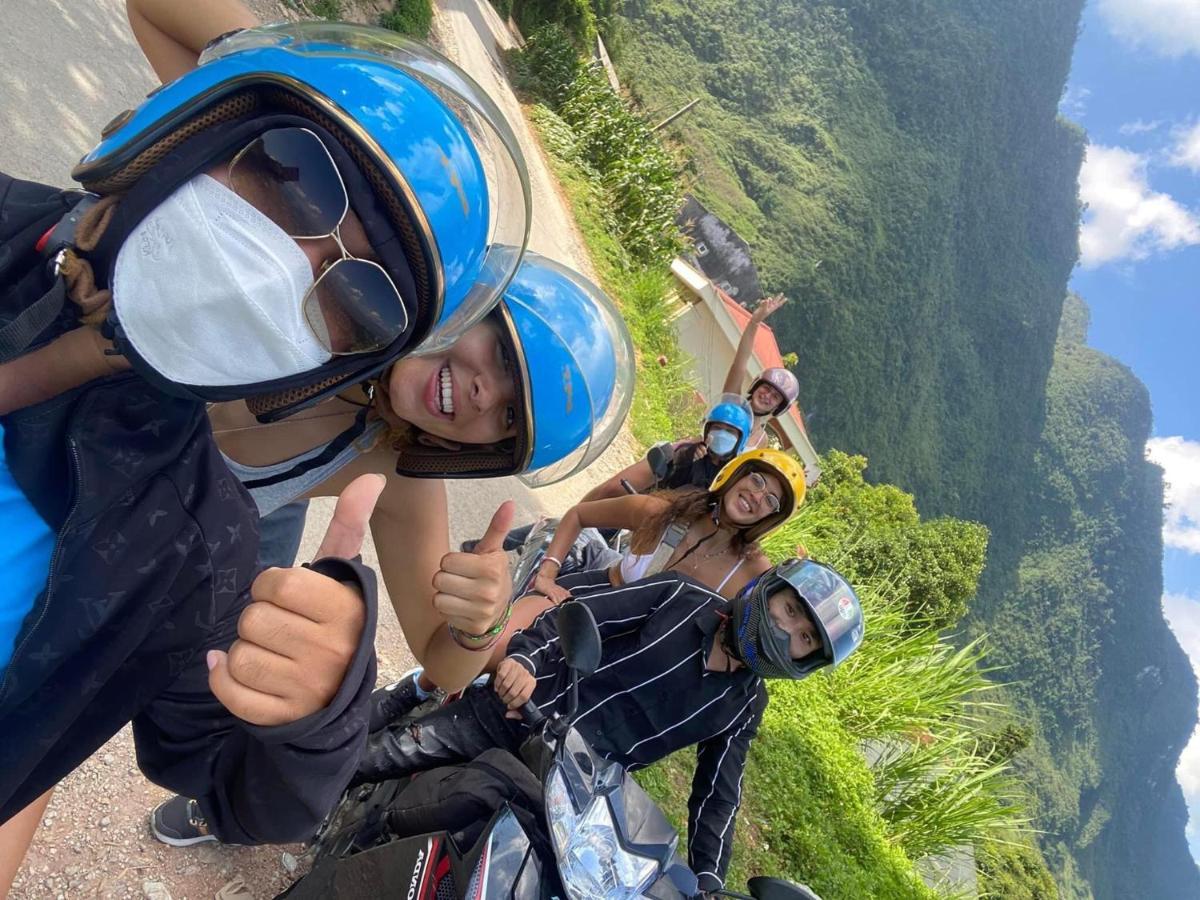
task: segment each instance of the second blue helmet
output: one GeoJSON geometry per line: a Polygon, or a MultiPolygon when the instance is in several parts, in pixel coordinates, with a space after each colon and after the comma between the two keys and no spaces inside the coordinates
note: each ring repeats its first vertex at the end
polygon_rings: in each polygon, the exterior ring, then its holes
{"type": "Polygon", "coordinates": [[[704,437],[711,453],[722,459],[732,458],[743,451],[753,427],[753,413],[745,399],[735,394],[723,394],[716,404],[707,413],[704,424],[704,437]],[[724,426],[724,429],[711,429],[714,424],[724,426]],[[725,435],[730,435],[732,443],[727,440],[720,440],[725,435]]]}
{"type": "Polygon", "coordinates": [[[494,315],[515,362],[518,438],[502,445],[447,452],[415,446],[401,452],[396,468],[401,475],[435,477],[476,477],[517,475],[530,486],[541,486],[566,478],[587,466],[609,446],[623,424],[631,405],[635,376],[635,360],[631,338],[617,308],[601,289],[577,272],[533,252],[527,252],[494,315]]]}

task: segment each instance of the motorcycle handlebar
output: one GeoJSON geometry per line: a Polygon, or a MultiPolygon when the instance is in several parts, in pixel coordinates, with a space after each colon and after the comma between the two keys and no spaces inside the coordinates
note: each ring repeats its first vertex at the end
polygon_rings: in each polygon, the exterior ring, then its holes
{"type": "Polygon", "coordinates": [[[530,699],[521,708],[522,719],[531,727],[536,725],[546,717],[530,699]]]}

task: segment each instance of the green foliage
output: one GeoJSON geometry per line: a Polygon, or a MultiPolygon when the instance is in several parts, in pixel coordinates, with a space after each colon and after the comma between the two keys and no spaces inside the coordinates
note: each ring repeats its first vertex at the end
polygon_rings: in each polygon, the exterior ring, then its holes
{"type": "Polygon", "coordinates": [[[529,113],[544,147],[549,151],[551,165],[568,199],[603,289],[618,302],[638,352],[637,380],[630,422],[634,437],[646,447],[661,440],[693,435],[704,410],[688,373],[689,361],[678,345],[677,337],[669,319],[673,293],[670,276],[664,267],[633,267],[624,246],[615,239],[612,217],[597,179],[590,175],[578,151],[574,131],[546,106],[534,105],[529,113]]]}
{"type": "Polygon", "coordinates": [[[1123,365],[1084,345],[1089,314],[1081,299],[1071,296],[1064,305],[1058,345],[1046,390],[1046,416],[1032,462],[1013,504],[1027,511],[1020,554],[1004,587],[986,583],[972,615],[973,627],[992,634],[993,662],[1004,667],[1009,695],[1030,721],[1030,747],[1016,758],[1016,768],[1033,792],[1035,820],[1044,834],[1042,844],[1064,897],[1191,896],[1200,890],[1200,880],[1182,836],[1186,816],[1173,773],[1174,763],[1195,721],[1195,682],[1185,658],[1160,615],[1162,473],[1144,459],[1143,448],[1150,429],[1150,409],[1144,388],[1123,365]]]}
{"type": "Polygon", "coordinates": [[[1010,840],[985,840],[976,846],[976,858],[981,900],[1058,900],[1059,892],[1042,856],[1032,844],[1010,840]]]}
{"type": "Polygon", "coordinates": [[[1008,723],[993,734],[985,735],[980,748],[982,755],[994,762],[1010,762],[1019,753],[1029,746],[1031,739],[1031,733],[1028,726],[1012,723],[1008,723]]]}
{"type": "Polygon", "coordinates": [[[549,23],[557,24],[569,38],[579,52],[589,52],[596,33],[596,18],[587,0],[511,0],[511,15],[524,34],[530,34],[549,23]]]}
{"type": "Polygon", "coordinates": [[[431,0],[394,0],[392,8],[380,15],[381,26],[411,37],[422,39],[427,38],[432,24],[432,11],[431,0]]]}
{"type": "Polygon", "coordinates": [[[340,0],[310,0],[301,4],[306,12],[313,17],[333,21],[341,21],[343,17],[342,9],[340,0]]]}
{"type": "Polygon", "coordinates": [[[549,25],[532,35],[527,48],[508,55],[515,83],[549,105],[570,132],[569,141],[564,135],[548,148],[568,155],[559,157],[574,163],[595,182],[603,196],[610,229],[633,264],[648,266],[667,262],[679,249],[679,237],[674,219],[682,201],[677,164],[631,109],[627,101],[612,90],[602,70],[580,66],[562,28],[549,25]]]}
{"type": "MultiPolygon", "coordinates": [[[[886,838],[886,825],[873,808],[872,776],[854,742],[839,725],[837,708],[824,683],[814,679],[802,684],[774,685],[763,725],[751,748],[738,820],[737,833],[727,884],[735,890],[753,875],[771,875],[804,881],[824,897],[885,897],[897,900],[932,900],[935,895],[918,880],[907,857],[886,838]]],[[[678,829],[687,826],[686,806],[695,754],[683,751],[636,775],[639,781],[666,811],[678,829]]]]}
{"type": "Polygon", "coordinates": [[[618,226],[617,238],[635,260],[645,263],[665,261],[676,252],[678,245],[675,217],[681,202],[677,165],[650,133],[644,123],[633,114],[623,99],[613,92],[602,72],[595,69],[584,69],[573,81],[559,111],[561,117],[574,129],[580,154],[599,174],[618,226]]]}
{"type": "Polygon", "coordinates": [[[540,28],[528,37],[524,49],[508,53],[507,59],[514,87],[518,90],[539,100],[556,110],[565,101],[569,91],[582,66],[579,55],[562,26],[557,23],[550,23],[540,28]]]}
{"type": "Polygon", "coordinates": [[[1057,338],[1058,344],[1085,344],[1090,323],[1090,311],[1082,298],[1073,292],[1069,292],[1064,303],[1057,338]]]}
{"type": "Polygon", "coordinates": [[[1161,474],[1142,457],[1151,417],[1145,390],[1124,368],[1086,346],[1087,308],[1064,294],[1078,251],[1077,177],[1085,135],[1057,114],[1083,1],[978,0],[883,3],[876,0],[628,0],[619,66],[624,84],[651,109],[673,109],[698,96],[704,101],[670,128],[687,151],[698,197],[750,242],[765,287],[797,298],[771,322],[783,350],[796,352],[811,431],[821,447],[841,446],[871,457],[873,478],[913,492],[925,514],[977,521],[987,527],[987,565],[981,577],[973,565],[985,534],[962,528],[914,536],[912,499],[895,489],[868,496],[845,480],[852,456],[812,496],[843,503],[774,538],[783,550],[802,542],[820,556],[840,544],[863,552],[855,577],[886,570],[914,613],[953,623],[972,580],[981,580],[964,622],[964,642],[985,632],[1030,742],[1013,763],[1032,790],[1031,809],[1044,836],[1040,843],[1064,897],[1199,896],[1200,882],[1182,835],[1185,812],[1171,771],[1195,719],[1195,682],[1161,615],[1161,474]],[[933,559],[961,577],[933,594],[916,580],[933,559]],[[907,570],[893,563],[910,556],[928,560],[907,570]],[[944,544],[965,549],[962,559],[938,550],[944,544]]]}
{"type": "Polygon", "coordinates": [[[846,575],[855,581],[887,575],[891,588],[900,595],[910,622],[939,629],[952,625],[966,612],[968,602],[974,594],[985,563],[988,530],[979,524],[948,518],[920,521],[912,497],[890,485],[870,485],[863,480],[866,460],[832,450],[826,457],[827,468],[799,514],[765,542],[769,552],[784,553],[800,543],[816,555],[827,556],[852,546],[846,575]]]}
{"type": "Polygon", "coordinates": [[[1020,512],[1009,503],[1037,439],[1063,288],[1077,257],[1077,172],[1084,145],[1080,131],[1057,118],[1057,101],[1067,74],[1082,0],[1048,4],[1025,0],[883,3],[866,0],[695,0],[629,0],[624,9],[629,37],[617,61],[625,85],[651,109],[672,109],[697,96],[704,101],[670,128],[689,153],[699,198],[751,244],[764,286],[797,299],[771,320],[783,351],[796,351],[814,436],[822,448],[844,447],[871,457],[874,477],[914,492],[926,511],[981,521],[993,531],[993,548],[1012,553],[1020,512]]]}
{"type": "Polygon", "coordinates": [[[590,0],[590,5],[594,15],[597,30],[603,39],[611,54],[624,45],[624,21],[620,15],[624,4],[622,0],[590,0]]]}

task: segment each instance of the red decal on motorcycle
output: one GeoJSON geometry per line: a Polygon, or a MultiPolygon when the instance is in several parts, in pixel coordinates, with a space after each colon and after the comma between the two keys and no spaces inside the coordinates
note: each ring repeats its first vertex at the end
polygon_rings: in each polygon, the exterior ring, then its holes
{"type": "Polygon", "coordinates": [[[53,231],[55,226],[53,226],[47,230],[35,244],[35,252],[40,253],[44,250],[53,231]]]}

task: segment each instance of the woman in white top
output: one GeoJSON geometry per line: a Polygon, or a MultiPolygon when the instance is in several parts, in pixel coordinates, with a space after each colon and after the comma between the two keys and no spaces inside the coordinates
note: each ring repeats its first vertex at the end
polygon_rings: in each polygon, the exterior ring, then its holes
{"type": "Polygon", "coordinates": [[[569,589],[555,582],[559,561],[584,527],[617,527],[632,530],[631,546],[624,558],[607,572],[612,585],[625,584],[665,570],[680,571],[730,599],[771,565],[756,542],[788,519],[805,498],[804,468],[794,458],[774,449],[759,449],[740,454],[723,467],[707,490],[693,488],[580,503],[563,516],[535,582],[535,589],[554,603],[569,597],[569,589]]]}

